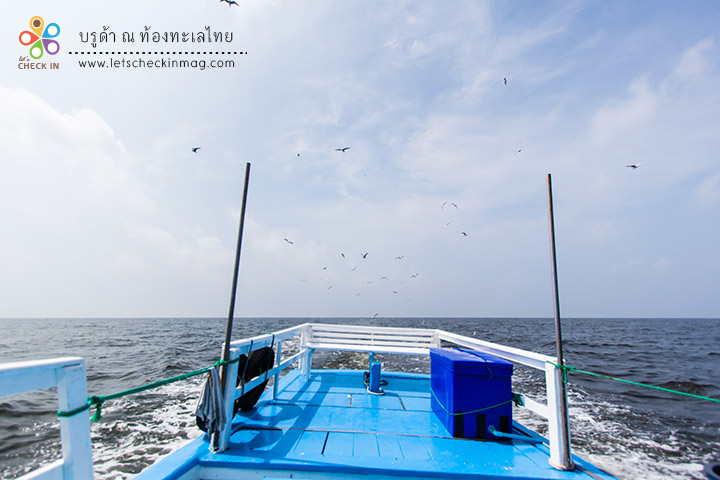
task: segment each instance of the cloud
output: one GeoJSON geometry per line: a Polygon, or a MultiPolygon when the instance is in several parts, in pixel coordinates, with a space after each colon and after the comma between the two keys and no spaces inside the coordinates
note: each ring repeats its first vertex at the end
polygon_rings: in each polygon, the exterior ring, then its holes
{"type": "MultiPolygon", "coordinates": [[[[605,24],[608,11],[592,4],[511,6],[466,1],[449,8],[430,2],[313,2],[259,2],[240,8],[180,0],[170,20],[161,4],[143,4],[139,13],[121,6],[108,7],[113,29],[183,29],[211,23],[214,29],[236,31],[238,48],[249,52],[235,69],[223,71],[118,71],[110,75],[62,67],[68,81],[52,90],[12,73],[25,88],[0,87],[0,139],[5,147],[0,178],[0,210],[8,230],[1,255],[9,273],[0,281],[9,292],[16,312],[33,303],[28,292],[41,291],[50,315],[80,309],[106,314],[204,314],[225,306],[231,272],[244,161],[254,162],[241,273],[243,314],[262,315],[386,315],[541,315],[551,313],[551,304],[539,298],[548,291],[546,173],[553,174],[561,272],[578,294],[617,279],[619,291],[628,290],[627,271],[639,277],[656,273],[650,259],[672,259],[672,269],[701,260],[676,258],[680,249],[710,259],[710,247],[695,247],[683,232],[704,232],[709,212],[720,200],[717,154],[720,136],[717,44],[703,32],[673,36],[672,50],[655,42],[654,25],[605,24]],[[372,252],[352,275],[339,254],[356,255],[372,252]],[[683,219],[686,227],[669,242],[670,219],[683,219]],[[377,281],[382,276],[397,280],[397,295],[377,281]],[[104,89],[84,89],[88,81],[102,79],[104,89]],[[459,211],[441,211],[444,201],[457,202],[459,211]],[[641,160],[641,168],[633,172],[624,166],[641,160]],[[419,272],[421,281],[408,283],[409,275],[419,272]],[[347,154],[333,149],[351,145],[347,154]]],[[[88,1],[82,15],[62,23],[67,32],[96,25],[104,9],[88,1]]],[[[592,314],[597,305],[568,301],[578,315],[592,314]]],[[[710,245],[717,231],[706,233],[710,245]]]]}
{"type": "Polygon", "coordinates": [[[231,255],[229,250],[224,247],[219,238],[212,236],[203,236],[202,232],[194,232],[186,235],[189,239],[180,239],[172,233],[158,227],[133,224],[126,224],[127,239],[147,250],[146,262],[159,268],[170,269],[180,271],[194,265],[202,265],[205,269],[209,266],[226,264],[231,255]],[[152,258],[152,263],[147,260],[152,258]]]}
{"type": "Polygon", "coordinates": [[[0,212],[5,232],[0,257],[4,272],[0,277],[0,289],[4,292],[3,315],[25,312],[36,315],[109,314],[113,312],[132,311],[140,304],[159,313],[158,302],[148,301],[143,292],[155,290],[160,300],[165,283],[173,288],[167,279],[177,274],[206,273],[220,264],[224,267],[230,254],[217,236],[172,220],[175,213],[158,204],[155,197],[156,186],[149,184],[143,176],[146,169],[134,162],[109,124],[94,111],[84,108],[69,112],[58,111],[36,95],[20,88],[12,89],[0,85],[0,139],[5,153],[0,161],[0,212]],[[171,230],[160,228],[160,224],[168,224],[171,230]]]}
{"type": "Polygon", "coordinates": [[[591,137],[595,145],[602,147],[614,145],[618,142],[627,142],[636,137],[638,130],[645,128],[654,117],[658,110],[658,95],[651,86],[648,78],[640,77],[631,84],[628,90],[629,98],[601,108],[597,112],[591,120],[591,137]]]}
{"type": "Polygon", "coordinates": [[[693,193],[693,195],[697,203],[702,206],[707,208],[717,206],[720,202],[720,170],[709,174],[699,182],[693,193]]]}
{"type": "Polygon", "coordinates": [[[712,62],[716,57],[717,46],[712,38],[706,38],[684,51],[673,70],[671,79],[681,85],[685,85],[689,82],[694,83],[700,82],[705,83],[711,80],[711,77],[717,73],[716,68],[716,62],[712,62]]]}
{"type": "Polygon", "coordinates": [[[651,268],[654,270],[658,270],[662,271],[665,270],[670,269],[672,264],[670,260],[664,257],[656,260],[656,261],[652,263],[651,268]]]}
{"type": "Polygon", "coordinates": [[[10,89],[0,86],[0,100],[4,106],[0,127],[0,138],[7,153],[3,160],[2,191],[5,200],[16,202],[35,212],[48,209],[63,218],[73,217],[85,210],[97,210],[102,207],[108,207],[110,216],[114,207],[151,210],[154,206],[145,185],[136,178],[129,165],[127,154],[123,146],[115,137],[111,128],[94,112],[84,109],[69,113],[59,113],[35,95],[21,89],[10,89]]]}

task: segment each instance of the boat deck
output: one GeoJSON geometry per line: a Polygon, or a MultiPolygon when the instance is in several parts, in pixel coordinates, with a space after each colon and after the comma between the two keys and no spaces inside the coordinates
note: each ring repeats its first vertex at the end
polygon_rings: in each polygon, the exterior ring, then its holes
{"type": "MultiPolygon", "coordinates": [[[[383,372],[382,378],[388,381],[383,397],[366,393],[362,371],[313,370],[309,383],[304,381],[298,370],[293,370],[283,378],[275,401],[269,388],[253,410],[240,413],[234,418],[229,450],[212,454],[203,438],[197,439],[144,472],[137,479],[167,478],[180,480],[245,478],[264,479],[370,478],[519,479],[611,479],[615,478],[575,456],[576,470],[567,472],[559,471],[548,465],[549,454],[547,445],[514,440],[495,441],[453,438],[431,409],[428,375],[383,372]]],[[[515,423],[513,432],[520,435],[532,434],[515,423]]]]}

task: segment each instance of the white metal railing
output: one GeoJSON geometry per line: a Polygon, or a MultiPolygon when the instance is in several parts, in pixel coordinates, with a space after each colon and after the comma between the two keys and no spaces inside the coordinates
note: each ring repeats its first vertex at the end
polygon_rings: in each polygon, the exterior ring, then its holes
{"type": "MultiPolygon", "coordinates": [[[[426,329],[336,325],[307,323],[273,333],[230,342],[230,360],[235,360],[241,355],[269,346],[277,348],[273,368],[236,387],[234,382],[226,382],[224,395],[226,415],[226,422],[218,437],[220,451],[227,449],[230,437],[234,400],[269,379],[274,377],[272,399],[277,396],[280,373],[298,363],[305,380],[310,379],[313,350],[368,352],[371,361],[375,353],[429,356],[430,347],[440,347],[443,341],[467,348],[492,354],[509,361],[545,371],[547,400],[545,404],[525,398],[525,407],[547,420],[551,465],[563,465],[562,458],[569,458],[569,441],[563,438],[562,419],[568,411],[562,411],[560,403],[562,372],[555,364],[555,357],[543,355],[434,329],[426,329]],[[287,358],[282,358],[284,345],[290,341],[298,351],[287,358]]],[[[42,361],[22,362],[0,365],[0,397],[57,387],[59,411],[71,411],[87,404],[87,389],[84,359],[73,357],[42,361]]],[[[89,419],[87,414],[60,418],[63,459],[25,475],[21,480],[68,480],[92,478],[93,472],[89,419]]],[[[237,378],[239,364],[231,363],[227,365],[227,378],[237,378]]]]}
{"type": "MultiPolygon", "coordinates": [[[[309,376],[311,350],[302,346],[311,327],[309,323],[297,326],[269,334],[260,335],[252,338],[234,341],[230,343],[229,361],[235,360],[241,355],[248,355],[253,351],[269,346],[277,348],[273,368],[252,379],[243,383],[240,387],[236,387],[234,382],[225,382],[224,400],[225,404],[226,422],[224,427],[219,434],[218,450],[222,451],[228,449],[233,414],[234,400],[269,379],[274,377],[273,386],[273,399],[276,398],[280,373],[294,364],[300,362],[300,367],[305,374],[309,376]],[[283,348],[283,343],[293,339],[297,342],[299,351],[287,359],[282,360],[283,348]]],[[[234,362],[229,364],[226,372],[227,378],[237,378],[238,370],[238,364],[234,362]]]]}
{"type": "Polygon", "coordinates": [[[339,350],[352,351],[365,351],[379,353],[391,353],[421,355],[428,355],[430,347],[439,347],[440,343],[436,335],[436,331],[431,329],[410,329],[406,328],[351,326],[320,324],[311,324],[311,334],[304,346],[311,349],[339,350]]]}
{"type": "MultiPolygon", "coordinates": [[[[310,377],[313,350],[367,352],[372,360],[375,353],[429,356],[430,347],[440,347],[443,341],[471,349],[492,354],[511,362],[521,364],[544,372],[546,385],[546,404],[524,398],[525,408],[548,420],[548,435],[551,465],[560,468],[564,458],[570,458],[569,439],[564,439],[561,420],[568,415],[567,411],[562,411],[560,399],[561,392],[562,372],[555,364],[557,358],[435,329],[427,329],[321,324],[307,323],[271,334],[262,335],[247,339],[231,342],[231,359],[235,359],[240,355],[268,346],[276,346],[277,352],[273,368],[236,389],[231,381],[227,383],[225,396],[227,423],[220,436],[219,450],[226,450],[229,440],[234,399],[274,376],[273,398],[276,398],[280,372],[299,362],[301,371],[307,381],[310,377]],[[291,339],[297,343],[299,352],[282,361],[283,343],[291,339]]],[[[227,378],[237,378],[237,363],[231,363],[227,378]]]]}
{"type": "Polygon", "coordinates": [[[562,405],[568,402],[560,402],[562,375],[562,370],[556,366],[556,357],[553,357],[459,335],[444,331],[437,330],[438,338],[464,347],[492,354],[506,360],[540,370],[545,373],[546,393],[546,405],[524,397],[525,408],[548,420],[548,437],[550,453],[550,465],[559,469],[564,469],[564,458],[571,458],[569,448],[570,443],[569,438],[563,438],[562,420],[563,416],[567,419],[568,412],[562,410],[562,405]]]}
{"type": "MultiPolygon", "coordinates": [[[[47,360],[11,363],[0,365],[0,397],[14,395],[57,387],[58,397],[58,409],[62,411],[71,411],[87,404],[87,389],[85,361],[77,356],[47,360]]],[[[85,414],[59,418],[60,424],[62,451],[62,459],[24,475],[19,480],[85,480],[93,478],[93,470],[89,416],[85,414]]]]}

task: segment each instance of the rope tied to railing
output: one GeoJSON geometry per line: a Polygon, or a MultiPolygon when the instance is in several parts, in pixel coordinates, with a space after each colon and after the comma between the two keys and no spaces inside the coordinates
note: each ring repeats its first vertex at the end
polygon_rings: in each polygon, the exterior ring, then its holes
{"type": "Polygon", "coordinates": [[[241,355],[232,360],[220,360],[216,362],[211,366],[205,367],[197,370],[144,385],[103,396],[95,395],[89,396],[86,404],[73,410],[65,411],[57,410],[57,416],[62,418],[66,417],[70,417],[94,407],[95,411],[93,415],[90,419],[92,421],[98,421],[102,419],[102,406],[104,402],[111,400],[156,388],[192,377],[206,373],[213,368],[219,367],[225,365],[239,362],[241,355]]]}
{"type": "Polygon", "coordinates": [[[654,389],[670,393],[682,395],[713,402],[720,403],[720,399],[680,391],[634,381],[597,373],[581,370],[571,366],[565,365],[560,365],[550,361],[546,362],[554,366],[562,371],[562,380],[566,385],[568,382],[568,372],[574,372],[626,383],[633,385],[654,389]]]}
{"type": "MultiPolygon", "coordinates": [[[[239,362],[242,355],[232,360],[220,360],[209,366],[190,372],[130,389],[104,396],[96,395],[89,396],[86,404],[71,410],[66,411],[58,410],[57,416],[63,418],[72,416],[95,407],[95,411],[90,421],[98,421],[102,419],[102,406],[104,402],[159,387],[205,373],[216,367],[239,362]]],[[[720,399],[680,391],[625,379],[583,370],[567,365],[561,365],[547,360],[547,363],[561,370],[563,383],[568,384],[568,371],[607,379],[666,392],[719,403],[720,399]]],[[[501,403],[470,412],[450,413],[439,400],[431,388],[432,394],[442,408],[453,415],[459,415],[473,413],[503,405],[512,401],[517,405],[523,405],[522,396],[514,393],[511,399],[501,403]]],[[[244,392],[244,380],[241,387],[244,392]]],[[[275,340],[273,335],[272,343],[275,340]]]]}

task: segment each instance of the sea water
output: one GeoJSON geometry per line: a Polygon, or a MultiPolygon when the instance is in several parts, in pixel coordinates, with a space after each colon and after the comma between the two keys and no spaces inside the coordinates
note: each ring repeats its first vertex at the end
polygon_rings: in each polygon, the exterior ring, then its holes
{"type": "MultiPolygon", "coordinates": [[[[571,373],[568,387],[573,451],[621,479],[702,479],[701,464],[720,459],[720,404],[586,375],[571,373]]],[[[66,356],[80,356],[86,359],[89,395],[106,395],[212,365],[220,356],[226,320],[205,318],[134,319],[0,319],[0,362],[35,360],[66,356]]],[[[563,319],[565,363],[580,369],[704,396],[720,398],[720,319],[563,319]]],[[[195,425],[194,412],[204,376],[197,377],[105,403],[102,421],[91,423],[95,471],[97,479],[124,479],[132,476],[201,433],[195,425]]],[[[553,319],[504,318],[276,319],[236,319],[233,334],[235,339],[271,332],[307,321],[344,324],[436,328],[539,353],[556,355],[553,319]]],[[[11,479],[60,458],[59,423],[56,416],[57,394],[52,390],[0,398],[0,479],[11,479]]],[[[544,377],[542,372],[522,367],[515,369],[512,390],[540,400],[544,395],[544,377]]],[[[367,368],[367,355],[335,352],[316,352],[313,367],[367,368]]],[[[429,360],[420,357],[377,355],[385,370],[429,372],[429,360]]],[[[514,419],[544,435],[548,432],[544,421],[525,409],[514,409],[514,419]]]]}

